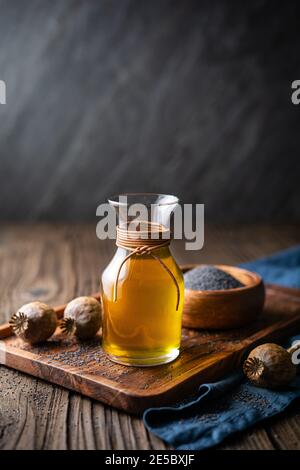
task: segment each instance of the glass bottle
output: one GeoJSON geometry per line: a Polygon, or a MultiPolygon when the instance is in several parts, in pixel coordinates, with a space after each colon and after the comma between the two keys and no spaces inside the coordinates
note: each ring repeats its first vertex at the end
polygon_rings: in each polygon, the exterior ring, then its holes
{"type": "Polygon", "coordinates": [[[169,233],[170,217],[179,201],[176,197],[156,194],[133,194],[117,196],[108,201],[116,209],[118,221],[117,249],[111,261],[102,274],[103,328],[103,348],[112,361],[128,365],[149,366],[163,364],[173,360],[179,355],[184,290],[183,275],[169,249],[170,238],[169,233]],[[130,214],[130,209],[141,208],[141,203],[146,209],[138,223],[130,214]],[[148,232],[145,240],[141,238],[146,226],[148,232]]]}

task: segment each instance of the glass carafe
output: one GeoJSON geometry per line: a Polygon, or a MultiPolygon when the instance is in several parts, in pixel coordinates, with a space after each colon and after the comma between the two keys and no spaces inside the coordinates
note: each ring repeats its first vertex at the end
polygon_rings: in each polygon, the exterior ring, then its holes
{"type": "Polygon", "coordinates": [[[156,194],[134,194],[114,197],[108,201],[116,210],[118,218],[117,225],[117,249],[113,258],[102,274],[103,328],[103,349],[113,361],[127,365],[150,366],[167,363],[175,359],[179,355],[184,290],[183,275],[169,249],[170,239],[170,217],[179,201],[176,197],[156,194]],[[147,208],[138,219],[130,216],[130,209],[142,205],[147,208]]]}

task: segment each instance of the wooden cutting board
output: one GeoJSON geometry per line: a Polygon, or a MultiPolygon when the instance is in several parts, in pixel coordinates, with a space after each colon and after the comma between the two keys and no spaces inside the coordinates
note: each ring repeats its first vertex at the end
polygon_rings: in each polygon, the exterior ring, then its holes
{"type": "MultiPolygon", "coordinates": [[[[76,340],[63,337],[58,327],[56,334],[46,343],[40,346],[29,346],[13,335],[8,324],[0,326],[0,363],[10,367],[78,392],[117,408],[133,413],[141,413],[145,408],[178,402],[196,391],[201,383],[218,379],[227,372],[239,366],[247,351],[256,344],[267,341],[278,341],[300,332],[300,290],[268,286],[266,292],[266,302],[264,312],[255,324],[243,329],[216,332],[198,331],[184,328],[182,334],[182,350],[179,358],[172,363],[163,366],[142,368],[128,367],[112,363],[102,351],[100,335],[91,341],[79,344],[76,340]]],[[[63,315],[64,306],[55,308],[59,317],[63,315]]]]}

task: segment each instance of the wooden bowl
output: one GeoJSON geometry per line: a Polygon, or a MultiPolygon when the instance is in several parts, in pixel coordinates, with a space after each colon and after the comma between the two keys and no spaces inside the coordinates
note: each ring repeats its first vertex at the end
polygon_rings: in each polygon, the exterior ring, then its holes
{"type": "MultiPolygon", "coordinates": [[[[200,329],[228,329],[241,327],[253,322],[262,311],[264,303],[265,293],[264,285],[261,277],[257,274],[244,269],[225,265],[213,265],[216,267],[230,274],[246,286],[238,288],[223,290],[197,291],[189,289],[185,289],[185,293],[183,315],[182,323],[184,327],[200,329]]],[[[196,267],[201,267],[206,265],[185,265],[181,267],[183,273],[196,267]]]]}

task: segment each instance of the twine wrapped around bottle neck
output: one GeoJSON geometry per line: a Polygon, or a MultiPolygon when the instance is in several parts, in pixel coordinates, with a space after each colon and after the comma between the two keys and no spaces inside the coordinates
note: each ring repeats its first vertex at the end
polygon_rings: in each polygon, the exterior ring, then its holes
{"type": "Polygon", "coordinates": [[[117,302],[117,295],[118,283],[121,270],[126,261],[134,255],[140,256],[145,255],[149,255],[160,263],[162,267],[166,271],[173,281],[177,291],[176,311],[178,310],[180,301],[180,291],[178,283],[174,275],[165,263],[153,252],[159,249],[168,246],[171,240],[170,230],[157,223],[144,221],[138,223],[134,230],[128,228],[128,225],[117,225],[117,236],[116,245],[131,252],[122,260],[122,261],[118,269],[116,279],[114,285],[114,294],[113,301],[117,302]]]}

